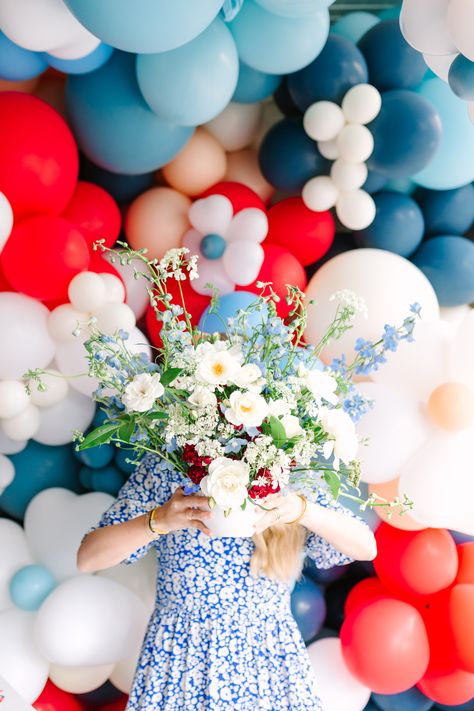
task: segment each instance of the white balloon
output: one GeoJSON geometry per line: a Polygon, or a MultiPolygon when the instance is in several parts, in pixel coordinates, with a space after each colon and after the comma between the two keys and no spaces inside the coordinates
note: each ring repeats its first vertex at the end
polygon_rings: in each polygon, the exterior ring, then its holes
{"type": "Polygon", "coordinates": [[[309,209],[319,212],[328,210],[334,207],[339,197],[339,191],[333,180],[327,176],[317,176],[307,181],[302,190],[302,200],[309,209]]]}
{"type": "Polygon", "coordinates": [[[86,357],[87,353],[83,341],[79,336],[70,341],[57,344],[56,361],[58,369],[68,380],[70,387],[90,397],[100,383],[96,378],[89,377],[88,372],[89,368],[89,364],[86,357]]]}
{"type": "Polygon", "coordinates": [[[12,601],[9,592],[9,587],[11,579],[16,571],[25,566],[34,563],[25,535],[23,528],[17,523],[5,518],[0,518],[0,549],[1,553],[0,560],[0,610],[4,610],[12,607],[12,601]]]}
{"type": "Polygon", "coordinates": [[[50,668],[49,675],[50,680],[59,688],[70,693],[78,694],[83,693],[87,693],[97,689],[105,683],[114,669],[114,664],[85,667],[81,667],[63,666],[52,664],[50,668]]]}
{"type": "Polygon", "coordinates": [[[0,339],[1,343],[0,354],[0,379],[20,379],[26,371],[33,368],[44,368],[51,362],[55,351],[55,345],[48,332],[47,321],[49,311],[44,305],[25,295],[11,292],[2,292],[0,296],[0,339]]]}
{"type": "Polygon", "coordinates": [[[69,284],[68,293],[69,300],[73,308],[80,312],[94,312],[106,303],[106,285],[99,275],[93,272],[83,272],[76,275],[69,284]]]}
{"type": "Polygon", "coordinates": [[[72,60],[84,58],[98,48],[100,44],[100,40],[90,33],[85,33],[82,31],[84,29],[81,25],[82,30],[73,38],[67,43],[55,48],[49,52],[51,55],[57,58],[67,60],[72,60]]]}
{"type": "Polygon", "coordinates": [[[145,353],[150,361],[152,357],[152,350],[149,342],[147,338],[136,326],[129,330],[129,339],[127,343],[128,350],[133,354],[145,353]]]}
{"type": "Polygon", "coordinates": [[[370,225],[375,218],[376,212],[376,205],[371,195],[364,190],[358,189],[341,193],[336,203],[336,214],[341,223],[350,230],[359,230],[364,229],[370,225]]]}
{"type": "Polygon", "coordinates": [[[471,313],[471,308],[467,305],[459,305],[461,306],[447,307],[440,307],[440,318],[445,322],[455,329],[457,329],[468,314],[471,313]]]}
{"type": "Polygon", "coordinates": [[[374,145],[374,141],[371,131],[365,126],[360,124],[352,123],[346,125],[337,136],[337,144],[340,157],[348,162],[361,163],[367,160],[373,152],[374,145]]]}
{"type": "Polygon", "coordinates": [[[10,203],[5,195],[0,191],[0,254],[11,233],[14,221],[13,212],[10,203]]]}
{"type": "Polygon", "coordinates": [[[377,116],[380,111],[382,102],[380,93],[373,85],[367,84],[358,84],[351,88],[345,95],[342,101],[342,108],[345,118],[348,123],[359,124],[368,124],[377,116]]]}
{"type": "Polygon", "coordinates": [[[450,0],[447,12],[447,31],[454,43],[457,50],[466,57],[472,61],[474,60],[474,38],[473,34],[474,20],[474,4],[469,0],[450,0]]]}
{"type": "Polygon", "coordinates": [[[468,115],[472,123],[474,123],[474,102],[468,102],[468,115]]]}
{"type": "Polygon", "coordinates": [[[96,321],[95,325],[98,330],[103,333],[112,336],[121,329],[128,332],[137,324],[133,310],[127,304],[119,303],[108,303],[95,311],[95,315],[96,321]]]}
{"type": "MultiPolygon", "coordinates": [[[[125,288],[122,282],[119,278],[112,274],[104,272],[99,274],[106,288],[106,302],[111,303],[123,303],[125,300],[125,288]]],[[[138,317],[136,313],[134,314],[138,317]]]]}
{"type": "Polygon", "coordinates": [[[27,440],[13,440],[6,436],[0,426],[0,453],[9,455],[13,454],[17,454],[25,448],[27,444],[27,440]]]}
{"type": "Polygon", "coordinates": [[[131,649],[135,650],[143,638],[147,622],[145,607],[139,597],[126,588],[115,582],[98,576],[82,575],[63,582],[48,596],[37,613],[35,628],[35,638],[40,651],[51,663],[67,666],[91,666],[113,664],[128,657],[131,649]]]}
{"type": "Polygon", "coordinates": [[[457,326],[455,334],[449,346],[448,355],[449,360],[447,364],[443,358],[443,365],[447,365],[445,371],[448,377],[444,378],[447,381],[461,382],[474,389],[473,357],[474,353],[474,313],[469,307],[467,312],[457,326]]]}
{"type": "Polygon", "coordinates": [[[62,304],[54,309],[49,315],[48,324],[50,334],[56,341],[72,341],[78,338],[74,334],[78,330],[83,334],[89,334],[88,326],[86,325],[90,317],[87,313],[78,311],[70,304],[62,304]]]}
{"type": "Polygon", "coordinates": [[[227,242],[239,241],[252,242],[256,242],[261,243],[267,235],[268,231],[268,220],[266,214],[261,209],[255,208],[246,208],[241,210],[234,216],[230,225],[225,233],[225,238],[227,242]]]}
{"type": "Polygon", "coordinates": [[[91,398],[80,393],[74,389],[70,389],[66,397],[56,404],[42,409],[40,426],[34,436],[36,441],[49,446],[57,446],[66,444],[72,441],[74,430],[85,432],[95,416],[95,403],[91,398]]]}
{"type": "Polygon", "coordinates": [[[386,324],[400,325],[408,313],[410,303],[419,302],[422,307],[423,319],[434,320],[439,318],[439,306],[433,287],[423,273],[409,261],[398,255],[382,250],[364,248],[349,251],[336,256],[323,265],[311,279],[306,289],[307,299],[314,299],[317,305],[308,305],[308,325],[304,336],[309,343],[318,343],[334,318],[337,303],[329,298],[336,292],[346,289],[354,292],[365,300],[368,312],[367,318],[362,314],[357,314],[354,319],[354,327],[343,335],[340,339],[329,343],[324,350],[323,355],[325,362],[346,353],[350,363],[354,353],[353,347],[356,338],[360,337],[374,341],[379,339],[386,324]]]}
{"type": "Polygon", "coordinates": [[[30,398],[25,390],[25,386],[22,382],[15,380],[5,380],[0,382],[0,418],[9,418],[14,417],[24,411],[28,406],[30,402],[30,398]]]}
{"type": "Polygon", "coordinates": [[[232,220],[233,214],[233,208],[232,204],[228,198],[222,195],[212,195],[206,198],[197,200],[191,205],[189,212],[189,219],[193,227],[204,235],[213,232],[221,235],[226,233],[232,220]]]}
{"type": "Polygon", "coordinates": [[[305,131],[309,137],[316,141],[328,141],[336,138],[344,128],[345,120],[344,115],[340,107],[335,103],[327,101],[318,101],[310,106],[305,112],[303,120],[303,124],[305,131]]]}
{"type": "Polygon", "coordinates": [[[30,382],[31,396],[31,403],[39,407],[50,407],[59,403],[64,400],[67,396],[69,389],[68,383],[59,371],[54,369],[49,368],[45,373],[41,375],[41,381],[47,390],[42,390],[38,389],[38,384],[34,381],[30,382]]]}
{"type": "Polygon", "coordinates": [[[348,162],[339,158],[332,164],[330,173],[331,178],[338,189],[342,191],[352,191],[362,187],[367,178],[368,170],[365,163],[358,163],[348,162]]]}
{"type": "Polygon", "coordinates": [[[140,655],[140,650],[138,650],[136,654],[127,658],[117,663],[110,676],[110,681],[114,686],[125,694],[129,694],[131,690],[140,655]]]}
{"type": "Polygon", "coordinates": [[[17,609],[11,609],[0,613],[0,663],[1,675],[18,693],[26,702],[33,703],[42,691],[47,681],[49,667],[48,663],[40,653],[33,639],[34,613],[27,612],[17,609]]]}
{"type": "Polygon", "coordinates": [[[434,55],[423,53],[423,58],[429,69],[444,81],[448,83],[449,68],[450,70],[451,65],[458,55],[458,53],[446,55],[434,55]]]}
{"type": "Polygon", "coordinates": [[[102,492],[91,492],[79,496],[68,490],[56,486],[42,491],[32,499],[26,510],[24,524],[25,534],[31,550],[38,561],[48,568],[57,580],[62,580],[79,574],[76,564],[77,550],[86,531],[98,521],[104,510],[108,508],[113,501],[111,496],[102,492]]]}
{"type": "Polygon", "coordinates": [[[40,423],[40,412],[36,406],[29,404],[21,413],[11,418],[3,420],[1,424],[3,431],[10,439],[23,441],[33,437],[38,430],[40,423]]]}
{"type": "Polygon", "coordinates": [[[6,487],[13,481],[15,474],[15,468],[13,462],[8,457],[3,454],[0,454],[0,495],[6,487]]]}
{"type": "Polygon", "coordinates": [[[447,25],[447,12],[451,0],[404,0],[402,6],[400,17],[400,28],[405,39],[409,44],[420,52],[436,55],[444,55],[458,51],[450,35],[447,25]]]}
{"type": "Polygon", "coordinates": [[[317,143],[318,149],[322,156],[329,160],[336,160],[339,156],[339,150],[336,139],[325,141],[318,141],[317,143]]]}
{"type": "Polygon", "coordinates": [[[242,103],[230,102],[222,112],[206,124],[206,128],[219,142],[225,151],[235,151],[243,149],[250,145],[255,140],[261,125],[263,112],[261,103],[242,103]]]}
{"type": "Polygon", "coordinates": [[[223,257],[223,262],[228,274],[235,284],[244,286],[252,283],[257,278],[264,260],[265,255],[262,246],[253,242],[247,242],[243,243],[239,242],[230,243],[225,250],[223,257]]]}
{"type": "Polygon", "coordinates": [[[145,555],[135,562],[132,566],[119,564],[109,568],[99,571],[97,575],[117,582],[129,589],[140,597],[145,605],[150,616],[153,611],[155,606],[156,591],[157,557],[153,555],[145,555]]]}
{"type": "MultiPolygon", "coordinates": [[[[102,257],[111,263],[120,275],[124,282],[126,289],[126,303],[132,308],[137,320],[143,316],[147,308],[149,302],[149,298],[147,290],[148,281],[144,278],[135,279],[134,273],[135,266],[138,271],[143,271],[143,265],[137,260],[129,264],[122,265],[116,253],[112,250],[102,257]]],[[[118,299],[113,300],[118,302],[118,299]]]]}
{"type": "Polygon", "coordinates": [[[309,645],[307,650],[316,675],[318,680],[318,691],[323,711],[363,711],[369,699],[371,691],[354,677],[347,667],[343,658],[340,638],[323,638],[309,645]]]}
{"type": "Polygon", "coordinates": [[[205,285],[211,283],[221,296],[234,291],[234,283],[227,273],[221,261],[217,260],[209,260],[201,257],[199,261],[199,276],[191,282],[192,289],[200,294],[210,296],[212,291],[205,285]]]}

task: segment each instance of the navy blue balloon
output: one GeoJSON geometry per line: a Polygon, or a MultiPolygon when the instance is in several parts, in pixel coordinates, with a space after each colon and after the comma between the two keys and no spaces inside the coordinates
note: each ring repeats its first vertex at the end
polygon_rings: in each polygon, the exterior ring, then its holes
{"type": "Polygon", "coordinates": [[[272,127],[266,135],[260,147],[259,156],[260,167],[265,178],[275,187],[286,192],[300,192],[307,181],[312,177],[329,172],[329,162],[321,156],[314,141],[305,133],[301,119],[283,119],[272,127]]]}
{"type": "Polygon", "coordinates": [[[473,699],[462,704],[456,705],[454,706],[450,705],[436,704],[432,707],[434,711],[474,711],[474,696],[473,699]]]}
{"type": "Polygon", "coordinates": [[[468,231],[474,220],[474,186],[470,183],[460,188],[449,190],[420,190],[415,196],[424,216],[425,222],[425,235],[430,236],[444,234],[454,234],[461,235],[468,231]]]}
{"type": "Polygon", "coordinates": [[[134,461],[135,457],[133,450],[124,447],[120,447],[115,449],[115,466],[121,471],[125,474],[131,474],[135,469],[137,465],[136,464],[127,462],[127,459],[134,461]]]}
{"type": "Polygon", "coordinates": [[[295,104],[289,92],[288,85],[288,77],[284,77],[280,85],[274,93],[273,98],[275,103],[283,115],[287,117],[302,117],[302,112],[295,104]]]}
{"type": "Polygon", "coordinates": [[[374,702],[370,699],[369,700],[369,701],[365,707],[364,707],[363,711],[379,711],[379,709],[374,702]]]}
{"type": "Polygon", "coordinates": [[[239,72],[237,85],[232,98],[232,101],[240,103],[251,103],[263,100],[275,92],[281,83],[281,76],[264,73],[252,68],[241,61],[239,63],[239,72]]]}
{"type": "Polygon", "coordinates": [[[346,600],[352,588],[361,580],[370,576],[362,568],[356,568],[352,571],[356,564],[346,567],[346,575],[328,585],[325,590],[325,597],[327,609],[325,624],[332,629],[340,631],[342,625],[345,617],[344,609],[346,600]]]}
{"type": "Polygon", "coordinates": [[[409,90],[395,90],[386,92],[382,96],[382,106],[379,114],[368,126],[374,137],[374,150],[367,163],[369,168],[391,178],[407,177],[415,174],[428,164],[435,154],[441,140],[442,130],[441,120],[437,111],[427,99],[409,90]]]}
{"type": "Polygon", "coordinates": [[[104,444],[80,451],[75,451],[76,458],[83,464],[94,469],[99,469],[109,464],[114,457],[115,451],[115,447],[110,444],[104,444]]]}
{"type": "Polygon", "coordinates": [[[123,698],[123,693],[109,681],[106,681],[102,686],[92,691],[73,695],[83,704],[85,709],[96,709],[99,711],[104,705],[111,704],[123,698]]]}
{"type": "Polygon", "coordinates": [[[421,269],[430,281],[434,288],[441,306],[454,306],[472,303],[474,299],[474,243],[464,237],[451,235],[447,236],[437,236],[423,242],[412,258],[413,263],[421,269]]]}
{"type": "Polygon", "coordinates": [[[371,698],[378,708],[382,711],[429,711],[433,706],[433,701],[425,696],[417,687],[413,687],[405,691],[397,694],[381,694],[373,693],[371,698]]]}
{"type": "Polygon", "coordinates": [[[330,34],[324,48],[316,59],[303,69],[288,76],[288,86],[289,92],[295,104],[303,111],[316,101],[325,100],[340,103],[348,90],[357,84],[368,82],[368,71],[366,62],[363,55],[354,43],[342,36],[330,34]]]}
{"type": "Polygon", "coordinates": [[[80,159],[80,179],[95,183],[109,192],[117,202],[129,202],[155,184],[154,172],[135,175],[130,175],[114,173],[106,170],[96,165],[85,156],[81,154],[80,159]]]}
{"type": "Polygon", "coordinates": [[[410,89],[418,86],[426,73],[427,69],[422,54],[411,47],[402,36],[398,18],[380,22],[371,28],[359,41],[358,46],[366,60],[369,73],[369,82],[381,91],[386,91],[392,89],[410,89]]]}
{"type": "Polygon", "coordinates": [[[0,32],[0,79],[4,79],[8,81],[23,81],[34,78],[47,69],[48,64],[42,53],[30,51],[19,46],[10,40],[7,36],[0,32]]]}
{"type": "Polygon", "coordinates": [[[373,194],[383,189],[387,182],[387,177],[372,170],[369,170],[367,178],[363,186],[362,185],[363,190],[369,193],[369,194],[373,194]]]}
{"type": "Polygon", "coordinates": [[[474,101],[474,62],[461,54],[460,53],[452,63],[449,70],[448,79],[449,85],[452,90],[457,96],[466,101],[474,101]]]}
{"type": "Polygon", "coordinates": [[[326,606],[324,598],[320,588],[309,578],[303,578],[296,583],[291,595],[291,609],[299,628],[305,642],[308,642],[314,638],[322,627],[326,613],[326,606]]]}
{"type": "Polygon", "coordinates": [[[47,488],[54,487],[63,487],[79,493],[81,489],[78,478],[80,464],[74,456],[73,449],[69,444],[58,446],[48,446],[30,440],[25,448],[20,453],[9,456],[15,468],[15,476],[13,481],[4,491],[0,497],[0,508],[15,519],[22,519],[29,503],[35,495],[47,488]]]}
{"type": "Polygon", "coordinates": [[[313,560],[309,557],[305,559],[303,573],[317,583],[321,585],[326,585],[335,581],[342,577],[345,573],[344,566],[337,566],[327,569],[318,568],[313,560]]]}
{"type": "Polygon", "coordinates": [[[404,194],[388,191],[382,191],[374,195],[374,200],[376,207],[376,214],[374,220],[368,227],[353,234],[358,246],[363,247],[381,249],[393,252],[401,256],[408,257],[417,249],[423,239],[424,231],[424,220],[422,212],[417,203],[410,197],[404,194]]]}
{"type": "Polygon", "coordinates": [[[467,534],[451,530],[449,531],[453,539],[455,540],[456,544],[459,544],[467,542],[473,542],[474,540],[474,536],[467,534]]]}

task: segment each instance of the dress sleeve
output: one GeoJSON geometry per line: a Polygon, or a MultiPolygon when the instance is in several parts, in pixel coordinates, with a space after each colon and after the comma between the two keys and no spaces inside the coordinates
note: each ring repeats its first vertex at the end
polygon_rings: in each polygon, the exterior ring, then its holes
{"type": "MultiPolygon", "coordinates": [[[[354,562],[352,558],[346,555],[318,534],[309,531],[305,544],[305,554],[314,561],[317,568],[326,569],[341,565],[345,565],[354,562]]],[[[341,504],[333,499],[324,490],[320,490],[315,499],[315,503],[327,508],[343,513],[356,519],[367,525],[363,519],[341,504]]]]}
{"type": "MultiPolygon", "coordinates": [[[[84,537],[96,529],[125,522],[145,513],[155,506],[165,502],[171,496],[172,488],[166,473],[161,471],[157,465],[157,457],[151,455],[145,457],[118,492],[116,499],[102,515],[97,524],[93,526],[85,533],[84,537]]],[[[151,538],[149,542],[132,553],[120,563],[129,564],[133,563],[142,557],[155,545],[156,539],[151,538]]]]}

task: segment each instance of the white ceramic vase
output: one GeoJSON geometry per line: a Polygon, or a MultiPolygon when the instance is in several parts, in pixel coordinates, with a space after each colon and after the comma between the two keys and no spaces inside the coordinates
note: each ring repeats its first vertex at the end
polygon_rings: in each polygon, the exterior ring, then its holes
{"type": "Polygon", "coordinates": [[[221,537],[251,537],[254,533],[254,524],[264,512],[257,506],[248,501],[245,510],[238,508],[234,510],[227,516],[224,515],[224,509],[216,505],[213,509],[213,516],[205,523],[213,533],[214,536],[221,537]]]}

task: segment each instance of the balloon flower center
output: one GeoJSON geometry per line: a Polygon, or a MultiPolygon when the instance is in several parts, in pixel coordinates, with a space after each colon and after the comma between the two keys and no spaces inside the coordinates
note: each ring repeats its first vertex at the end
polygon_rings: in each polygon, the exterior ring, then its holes
{"type": "Polygon", "coordinates": [[[219,259],[223,255],[226,248],[226,243],[222,236],[212,233],[204,236],[200,243],[200,251],[205,258],[212,260],[219,259]]]}
{"type": "Polygon", "coordinates": [[[453,432],[460,431],[468,427],[474,423],[474,391],[464,384],[455,382],[448,382],[442,384],[432,391],[428,401],[428,411],[430,416],[435,424],[444,429],[453,432]]]}

